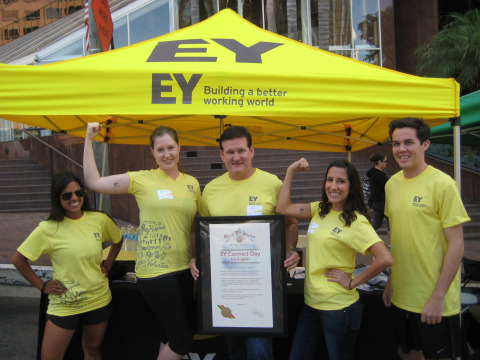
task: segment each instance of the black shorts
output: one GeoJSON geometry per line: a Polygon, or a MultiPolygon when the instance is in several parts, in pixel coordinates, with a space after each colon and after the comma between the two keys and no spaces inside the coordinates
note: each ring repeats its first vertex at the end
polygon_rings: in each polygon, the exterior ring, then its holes
{"type": "Polygon", "coordinates": [[[110,302],[109,304],[103,307],[90,311],[74,315],[66,316],[61,316],[51,315],[47,314],[47,322],[49,319],[52,323],[61,328],[71,330],[75,330],[80,323],[87,325],[94,325],[102,323],[109,319],[113,311],[113,307],[110,302]]]}
{"type": "Polygon", "coordinates": [[[437,324],[428,324],[421,321],[421,314],[407,311],[392,305],[393,310],[395,334],[399,345],[403,353],[407,353],[413,350],[422,351],[425,358],[434,359],[440,359],[449,358],[454,359],[460,356],[461,346],[460,314],[444,317],[442,317],[441,322],[437,324]]]}

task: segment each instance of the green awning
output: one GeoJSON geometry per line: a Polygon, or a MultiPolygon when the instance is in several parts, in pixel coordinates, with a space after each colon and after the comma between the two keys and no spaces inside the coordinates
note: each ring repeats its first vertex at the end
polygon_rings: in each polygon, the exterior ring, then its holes
{"type": "MultiPolygon", "coordinates": [[[[472,146],[480,146],[480,90],[460,97],[461,131],[461,145],[472,146]]],[[[431,135],[430,140],[432,143],[447,144],[453,144],[453,130],[449,122],[436,126],[431,129],[431,135]]]]}

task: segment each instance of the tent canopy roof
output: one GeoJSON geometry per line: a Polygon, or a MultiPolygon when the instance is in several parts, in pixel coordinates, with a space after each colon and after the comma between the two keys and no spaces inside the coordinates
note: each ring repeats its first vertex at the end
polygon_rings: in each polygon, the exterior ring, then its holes
{"type": "MultiPolygon", "coordinates": [[[[461,144],[469,146],[480,146],[480,90],[475,92],[465,95],[460,98],[461,120],[461,144]]],[[[446,123],[436,126],[431,129],[431,136],[430,141],[434,143],[449,144],[453,144],[453,130],[449,123],[446,123]]]]}
{"type": "Polygon", "coordinates": [[[108,125],[97,140],[107,140],[112,143],[147,144],[149,135],[155,127],[163,125],[173,127],[178,131],[182,145],[217,145],[216,140],[226,125],[244,125],[251,131],[257,147],[328,151],[360,150],[388,139],[388,123],[393,119],[409,116],[422,117],[432,125],[440,124],[450,118],[459,116],[459,86],[453,79],[422,78],[378,67],[317,49],[258,28],[228,9],[196,25],[127,47],[108,52],[42,66],[0,65],[0,117],[10,120],[84,137],[87,123],[96,121],[108,125]]]}

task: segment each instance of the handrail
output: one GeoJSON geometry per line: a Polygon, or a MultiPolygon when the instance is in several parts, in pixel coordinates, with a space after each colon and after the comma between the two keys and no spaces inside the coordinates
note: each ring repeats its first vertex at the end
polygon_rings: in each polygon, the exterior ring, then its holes
{"type": "Polygon", "coordinates": [[[82,169],[83,169],[83,166],[63,153],[49,144],[42,140],[38,137],[30,133],[24,129],[20,129],[23,130],[21,131],[32,137],[36,140],[45,145],[53,151],[64,157],[68,160],[82,169]]]}
{"type": "MultiPolygon", "coordinates": [[[[426,151],[425,155],[436,159],[439,160],[444,161],[453,165],[454,162],[453,159],[445,157],[427,152],[426,151]]],[[[460,164],[461,168],[469,170],[473,172],[480,173],[480,169],[464,164],[460,164]]]]}

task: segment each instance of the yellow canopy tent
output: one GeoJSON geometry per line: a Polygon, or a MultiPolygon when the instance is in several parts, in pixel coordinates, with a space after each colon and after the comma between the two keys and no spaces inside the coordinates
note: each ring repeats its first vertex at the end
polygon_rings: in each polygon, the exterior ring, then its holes
{"type": "Polygon", "coordinates": [[[453,79],[422,78],[393,71],[326,52],[260,29],[229,10],[224,11],[196,25],[121,49],[43,66],[0,65],[0,118],[84,137],[87,122],[99,121],[109,126],[98,139],[111,143],[146,144],[153,128],[164,125],[177,129],[182,145],[217,145],[216,139],[227,124],[247,126],[252,133],[256,147],[329,151],[356,151],[387,140],[389,120],[409,116],[421,116],[434,126],[459,115],[459,87],[453,79]]]}

